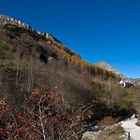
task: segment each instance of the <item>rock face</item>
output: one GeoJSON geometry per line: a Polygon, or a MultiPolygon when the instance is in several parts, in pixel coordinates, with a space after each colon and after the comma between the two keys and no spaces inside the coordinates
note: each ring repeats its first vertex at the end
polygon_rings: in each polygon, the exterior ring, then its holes
{"type": "Polygon", "coordinates": [[[16,25],[20,27],[26,28],[27,29],[31,28],[28,24],[24,24],[26,23],[19,21],[21,20],[14,19],[14,18],[2,15],[0,15],[0,26],[2,26],[6,24],[11,24],[16,25]]]}
{"type": "Polygon", "coordinates": [[[99,67],[107,70],[114,73],[114,74],[122,79],[126,78],[125,77],[124,75],[119,72],[113,67],[105,62],[97,62],[99,63],[95,63],[97,64],[95,65],[99,67]]]}
{"type": "Polygon", "coordinates": [[[2,15],[0,15],[0,26],[3,26],[8,24],[12,25],[16,25],[16,26],[24,28],[30,30],[37,32],[38,34],[45,37],[46,38],[53,38],[53,39],[55,38],[51,35],[47,33],[37,31],[30,26],[30,25],[25,23],[20,20],[18,20],[14,18],[8,16],[2,15]]]}

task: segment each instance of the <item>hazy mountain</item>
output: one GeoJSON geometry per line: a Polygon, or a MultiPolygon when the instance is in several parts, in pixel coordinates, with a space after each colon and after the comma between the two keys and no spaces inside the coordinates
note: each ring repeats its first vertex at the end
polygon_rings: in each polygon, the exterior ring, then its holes
{"type": "Polygon", "coordinates": [[[107,70],[113,73],[117,76],[121,77],[122,79],[126,77],[122,74],[109,64],[105,62],[101,61],[103,62],[100,62],[96,63],[96,66],[100,66],[99,67],[107,70]]]}
{"type": "Polygon", "coordinates": [[[140,86],[140,78],[135,78],[137,79],[130,78],[130,80],[132,80],[136,85],[140,86]]]}

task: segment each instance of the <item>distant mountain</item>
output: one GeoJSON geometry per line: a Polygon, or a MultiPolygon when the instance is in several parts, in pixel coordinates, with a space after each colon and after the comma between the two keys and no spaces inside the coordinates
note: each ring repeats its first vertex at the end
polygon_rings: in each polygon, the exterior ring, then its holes
{"type": "Polygon", "coordinates": [[[102,61],[102,62],[95,63],[97,64],[95,65],[101,68],[105,69],[113,73],[117,76],[121,77],[123,80],[125,77],[125,76],[119,72],[113,67],[109,64],[105,62],[102,61]]]}
{"type": "Polygon", "coordinates": [[[131,78],[131,79],[136,85],[140,86],[140,78],[136,78],[136,79],[131,78]]]}

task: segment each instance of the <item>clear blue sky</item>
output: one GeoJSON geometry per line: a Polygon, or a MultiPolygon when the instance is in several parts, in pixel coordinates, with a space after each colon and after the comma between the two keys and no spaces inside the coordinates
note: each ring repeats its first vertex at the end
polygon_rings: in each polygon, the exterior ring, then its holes
{"type": "Polygon", "coordinates": [[[0,14],[3,14],[11,16],[30,24],[34,28],[38,30],[48,32],[52,34],[70,48],[80,54],[83,58],[92,63],[95,63],[99,61],[105,61],[112,65],[125,75],[129,77],[140,77],[140,0],[0,0],[0,14]]]}

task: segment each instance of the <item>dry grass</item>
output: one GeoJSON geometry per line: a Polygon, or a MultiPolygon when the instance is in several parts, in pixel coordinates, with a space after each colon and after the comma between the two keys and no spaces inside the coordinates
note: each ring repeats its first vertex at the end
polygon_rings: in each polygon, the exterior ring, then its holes
{"type": "Polygon", "coordinates": [[[139,121],[135,123],[137,124],[136,125],[140,127],[140,122],[139,121]]]}
{"type": "Polygon", "coordinates": [[[123,140],[123,137],[122,136],[124,135],[124,131],[122,127],[120,126],[116,126],[112,129],[109,129],[105,131],[99,135],[98,135],[96,140],[123,140]]]}

